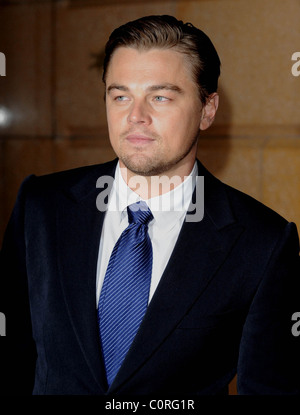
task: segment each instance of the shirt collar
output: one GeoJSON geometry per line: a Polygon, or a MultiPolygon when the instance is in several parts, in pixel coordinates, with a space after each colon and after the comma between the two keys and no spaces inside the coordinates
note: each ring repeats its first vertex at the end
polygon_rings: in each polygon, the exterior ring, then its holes
{"type": "Polygon", "coordinates": [[[196,181],[198,170],[196,161],[191,172],[184,180],[181,184],[177,186],[171,191],[149,199],[143,199],[128,187],[122,176],[120,167],[118,161],[115,174],[115,178],[109,203],[108,210],[111,210],[119,212],[119,218],[120,222],[127,219],[127,206],[133,203],[144,200],[150,208],[156,223],[166,230],[170,230],[176,223],[176,221],[180,220],[186,213],[190,204],[196,181]]]}

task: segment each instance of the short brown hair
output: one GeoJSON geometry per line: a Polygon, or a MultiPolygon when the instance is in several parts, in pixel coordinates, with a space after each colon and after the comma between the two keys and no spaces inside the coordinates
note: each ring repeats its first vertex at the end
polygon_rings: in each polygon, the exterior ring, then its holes
{"type": "Polygon", "coordinates": [[[214,46],[208,36],[202,31],[194,26],[190,23],[184,23],[171,16],[165,15],[160,16],[151,16],[143,17],[125,24],[114,30],[110,36],[105,48],[105,55],[103,69],[103,81],[105,84],[107,71],[111,57],[116,49],[121,46],[147,50],[153,48],[176,48],[177,51],[187,55],[191,65],[194,79],[199,89],[200,99],[204,105],[209,95],[217,90],[220,73],[220,60],[214,46]]]}

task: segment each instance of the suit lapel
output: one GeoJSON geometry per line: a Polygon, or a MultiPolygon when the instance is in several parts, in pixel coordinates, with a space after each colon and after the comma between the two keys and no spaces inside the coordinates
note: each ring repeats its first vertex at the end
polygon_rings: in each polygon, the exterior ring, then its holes
{"type": "Polygon", "coordinates": [[[87,174],[72,187],[71,192],[66,193],[64,203],[58,207],[57,226],[59,262],[62,288],[70,319],[82,351],[89,367],[99,387],[99,392],[104,391],[106,387],[105,372],[102,365],[100,343],[98,338],[96,304],[96,277],[99,242],[105,213],[97,211],[96,204],[96,199],[101,190],[95,188],[98,177],[105,175],[114,176],[115,162],[100,170],[96,168],[87,174]]]}
{"type": "Polygon", "coordinates": [[[235,223],[223,185],[209,173],[199,163],[198,167],[199,175],[204,175],[205,197],[204,219],[199,222],[184,222],[175,247],[168,264],[152,299],[139,330],[119,372],[110,388],[109,392],[113,393],[120,389],[123,383],[127,381],[151,356],[180,321],[208,286],[210,282],[228,255],[233,245],[242,231],[241,227],[235,223]]]}

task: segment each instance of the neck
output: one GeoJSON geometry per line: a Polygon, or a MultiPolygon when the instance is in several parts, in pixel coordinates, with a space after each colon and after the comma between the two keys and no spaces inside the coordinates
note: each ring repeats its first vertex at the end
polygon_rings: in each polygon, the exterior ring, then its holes
{"type": "Polygon", "coordinates": [[[195,160],[193,160],[184,163],[180,166],[169,170],[159,175],[153,176],[149,176],[139,175],[131,171],[120,161],[121,174],[125,182],[130,189],[139,195],[142,199],[146,200],[164,194],[173,190],[183,182],[187,176],[189,176],[194,166],[195,160]]]}

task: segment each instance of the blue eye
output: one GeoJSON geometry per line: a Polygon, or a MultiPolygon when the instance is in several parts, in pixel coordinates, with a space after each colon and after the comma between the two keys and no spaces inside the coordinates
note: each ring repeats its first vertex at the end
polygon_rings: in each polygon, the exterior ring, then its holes
{"type": "Polygon", "coordinates": [[[117,101],[121,101],[119,102],[124,101],[129,99],[125,96],[118,96],[114,99],[117,101]]]}
{"type": "Polygon", "coordinates": [[[156,95],[155,100],[159,102],[164,102],[169,100],[169,99],[163,96],[157,96],[156,95]]]}

